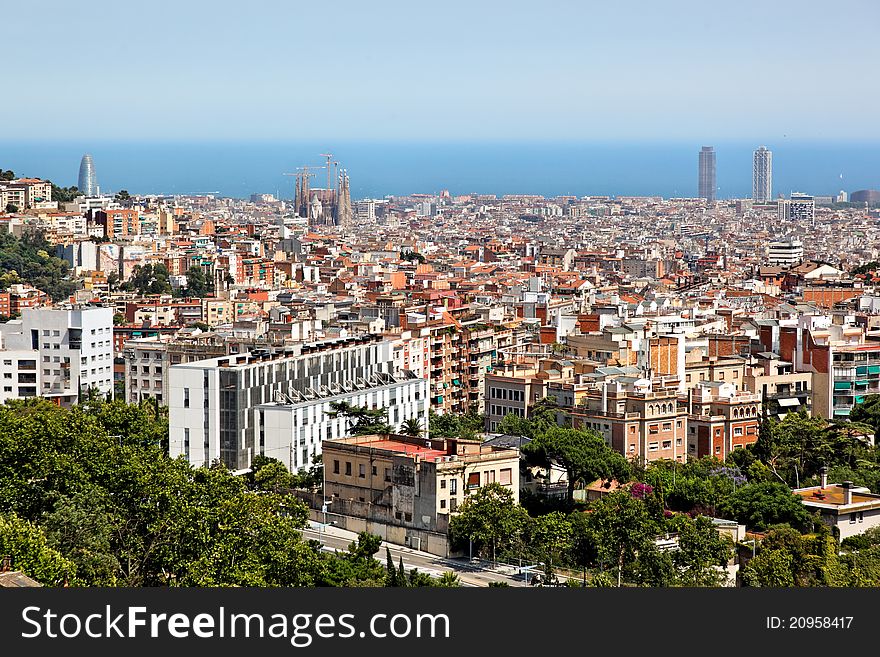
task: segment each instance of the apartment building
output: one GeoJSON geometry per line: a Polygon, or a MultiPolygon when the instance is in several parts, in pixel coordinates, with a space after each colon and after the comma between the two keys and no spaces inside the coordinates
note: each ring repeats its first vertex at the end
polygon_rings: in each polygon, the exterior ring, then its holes
{"type": "Polygon", "coordinates": [[[2,375],[1,401],[24,397],[43,396],[65,406],[76,404],[87,390],[92,389],[103,395],[111,394],[113,389],[113,340],[112,309],[100,307],[72,307],[68,308],[23,308],[21,318],[0,324],[0,371],[2,375]]]}
{"type": "Polygon", "coordinates": [[[130,403],[137,403],[148,398],[153,398],[160,404],[166,404],[167,400],[168,380],[168,362],[167,343],[171,340],[171,336],[157,336],[126,341],[122,355],[125,361],[125,392],[126,400],[130,403]]]}
{"type": "Polygon", "coordinates": [[[51,183],[40,179],[22,178],[9,181],[0,182],[0,211],[4,211],[8,204],[12,204],[20,210],[30,209],[42,203],[51,202],[51,183]]]}
{"type": "Polygon", "coordinates": [[[725,383],[731,383],[737,391],[742,389],[745,377],[747,358],[733,355],[728,357],[706,356],[702,357],[698,360],[686,361],[684,369],[685,375],[685,389],[690,390],[698,387],[704,382],[725,383]]]}
{"type": "Polygon", "coordinates": [[[140,222],[139,211],[132,209],[112,209],[108,208],[95,211],[93,214],[93,224],[102,228],[104,237],[111,240],[132,236],[140,234],[140,222]]]}
{"type": "Polygon", "coordinates": [[[485,410],[487,431],[495,432],[506,415],[512,414],[525,418],[530,417],[531,407],[538,401],[548,395],[548,386],[551,382],[557,382],[573,379],[575,366],[569,361],[550,359],[540,359],[531,364],[522,364],[512,363],[495,369],[485,377],[485,410]]]}
{"type": "Polygon", "coordinates": [[[761,396],[754,393],[738,391],[733,383],[703,382],[688,392],[687,444],[689,458],[699,458],[711,455],[724,461],[734,450],[756,443],[757,439],[761,414],[761,396]]]}
{"type": "Polygon", "coordinates": [[[783,418],[789,412],[804,409],[808,414],[812,412],[812,372],[795,372],[793,364],[772,352],[760,352],[750,357],[743,382],[744,390],[761,395],[763,411],[765,415],[783,418]]]}
{"type": "Polygon", "coordinates": [[[548,386],[548,397],[554,397],[562,409],[562,413],[573,427],[593,429],[604,437],[608,445],[628,458],[633,458],[643,463],[661,459],[686,461],[687,409],[678,404],[679,379],[672,377],[660,377],[650,380],[638,377],[635,368],[619,368],[610,367],[598,369],[593,375],[578,375],[574,382],[551,382],[548,386]]]}
{"type": "Polygon", "coordinates": [[[780,326],[779,331],[780,355],[786,360],[792,362],[796,371],[812,373],[812,409],[814,414],[827,418],[847,418],[855,405],[862,402],[868,394],[880,394],[880,341],[867,339],[864,327],[855,324],[851,316],[813,315],[802,315],[794,326],[780,326]]]}
{"type": "Polygon", "coordinates": [[[327,499],[360,502],[360,511],[364,516],[429,531],[445,531],[449,515],[455,512],[468,495],[489,483],[497,483],[509,489],[515,501],[519,501],[519,450],[486,446],[477,441],[446,439],[423,439],[397,435],[385,436],[371,435],[324,441],[324,494],[327,499]]]}
{"type": "MultiPolygon", "coordinates": [[[[324,418],[332,401],[348,400],[352,394],[370,408],[387,408],[388,423],[399,423],[412,416],[413,410],[426,396],[426,381],[417,377],[401,379],[392,376],[392,345],[378,336],[359,337],[292,345],[274,353],[265,349],[171,365],[169,375],[170,452],[172,456],[186,455],[190,462],[198,465],[218,459],[228,468],[235,470],[249,467],[253,457],[269,444],[281,444],[282,437],[260,436],[260,426],[265,431],[294,430],[307,424],[323,426],[323,436],[309,429],[305,447],[310,455],[320,453],[320,441],[327,436],[326,429],[340,430],[340,426],[324,418]],[[282,411],[291,417],[267,425],[259,421],[259,406],[278,402],[292,406],[282,411]],[[321,399],[321,404],[311,405],[306,402],[321,399]]],[[[423,407],[423,426],[427,426],[427,407],[423,407]]]]}
{"type": "Polygon", "coordinates": [[[424,428],[428,427],[428,381],[406,370],[403,374],[377,373],[364,380],[342,383],[300,393],[294,389],[290,394],[280,394],[277,401],[257,406],[257,454],[280,459],[292,473],[309,466],[313,457],[322,452],[322,441],[345,439],[349,433],[348,419],[341,417],[335,417],[330,412],[332,403],[347,403],[355,406],[386,409],[388,423],[396,429],[409,419],[418,418],[424,428]]]}

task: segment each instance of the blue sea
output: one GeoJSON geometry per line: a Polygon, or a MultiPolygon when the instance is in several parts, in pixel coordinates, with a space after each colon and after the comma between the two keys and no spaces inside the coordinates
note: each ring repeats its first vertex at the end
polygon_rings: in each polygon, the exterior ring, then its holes
{"type": "MultiPolygon", "coordinates": [[[[91,152],[102,192],[181,194],[211,193],[231,197],[246,197],[253,193],[269,193],[291,198],[294,178],[282,175],[304,165],[321,166],[325,160],[319,154],[329,152],[350,173],[353,199],[449,190],[453,194],[628,195],[695,196],[697,192],[697,154],[703,143],[516,142],[336,142],[331,140],[304,142],[50,142],[0,141],[0,169],[12,169],[19,175],[47,178],[63,186],[76,185],[80,157],[91,152]]],[[[773,151],[774,195],[799,191],[818,195],[880,187],[880,143],[787,142],[763,144],[773,151]]],[[[750,197],[752,152],[760,143],[712,143],[716,150],[718,198],[750,197]]],[[[326,186],[326,173],[319,170],[312,186],[326,186]]]]}

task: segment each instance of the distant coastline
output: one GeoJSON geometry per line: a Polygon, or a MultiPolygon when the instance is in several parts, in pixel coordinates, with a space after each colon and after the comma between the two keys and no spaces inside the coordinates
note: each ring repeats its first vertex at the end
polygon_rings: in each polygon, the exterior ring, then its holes
{"type": "MultiPolygon", "coordinates": [[[[283,199],[293,197],[293,179],[282,175],[304,164],[321,166],[323,152],[332,152],[351,177],[353,198],[438,192],[446,188],[453,194],[479,193],[490,194],[587,195],[688,197],[697,195],[697,153],[704,142],[634,143],[580,142],[354,142],[350,141],[254,142],[66,142],[0,140],[0,166],[22,175],[44,177],[64,186],[75,184],[82,153],[92,153],[101,190],[111,192],[122,189],[141,194],[189,194],[208,193],[243,199],[254,193],[280,194],[283,199]]],[[[763,143],[774,152],[774,196],[799,191],[818,195],[880,187],[880,143],[784,141],[780,143],[711,142],[717,153],[718,199],[741,198],[751,195],[751,152],[763,143]]],[[[321,171],[312,185],[324,186],[321,171]]]]}

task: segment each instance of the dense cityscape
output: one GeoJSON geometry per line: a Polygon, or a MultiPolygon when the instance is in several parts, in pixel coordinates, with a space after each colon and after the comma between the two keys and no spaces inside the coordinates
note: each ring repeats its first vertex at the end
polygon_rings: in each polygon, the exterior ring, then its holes
{"type": "Polygon", "coordinates": [[[855,586],[880,584],[880,454],[874,440],[880,424],[880,259],[877,245],[880,191],[774,194],[772,150],[755,149],[751,198],[718,200],[714,148],[706,145],[695,156],[697,196],[684,198],[583,196],[485,195],[448,192],[353,200],[349,171],[326,152],[290,173],[291,199],[256,192],[247,199],[100,193],[100,160],[84,154],[75,188],[0,170],[0,313],[2,485],[8,505],[0,517],[0,549],[10,562],[3,572],[50,585],[286,585],[855,586]],[[161,497],[174,485],[180,500],[160,512],[201,524],[220,512],[232,523],[273,525],[272,508],[286,508],[284,544],[260,552],[273,563],[224,564],[220,553],[253,550],[242,535],[232,547],[221,534],[194,546],[186,528],[157,527],[93,458],[105,448],[107,462],[163,469],[164,475],[124,474],[161,497]],[[81,516],[95,525],[79,537],[62,528],[81,516]],[[186,545],[187,555],[150,547],[152,543],[186,545]],[[137,546],[119,531],[136,525],[137,546]]]}

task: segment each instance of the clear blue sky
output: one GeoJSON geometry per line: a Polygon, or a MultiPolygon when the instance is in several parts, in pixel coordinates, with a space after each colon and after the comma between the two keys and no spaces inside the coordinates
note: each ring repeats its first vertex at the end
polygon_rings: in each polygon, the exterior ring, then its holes
{"type": "Polygon", "coordinates": [[[876,0],[638,1],[479,0],[434,2],[366,0],[303,3],[297,0],[201,1],[50,0],[38,3],[15,2],[4,5],[3,46],[8,86],[0,111],[0,139],[177,139],[600,140],[693,140],[705,143],[742,138],[750,141],[879,139],[877,65],[880,60],[880,40],[876,36],[880,7],[876,0]]]}

